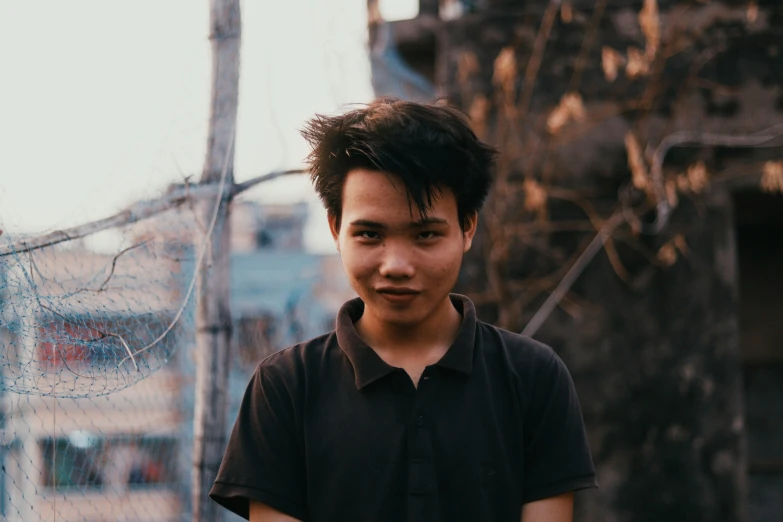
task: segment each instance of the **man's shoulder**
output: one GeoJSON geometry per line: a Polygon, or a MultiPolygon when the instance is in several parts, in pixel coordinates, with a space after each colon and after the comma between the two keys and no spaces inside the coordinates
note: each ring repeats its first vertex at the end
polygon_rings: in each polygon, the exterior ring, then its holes
{"type": "Polygon", "coordinates": [[[542,363],[549,364],[555,354],[554,350],[548,345],[524,335],[517,333],[480,321],[478,329],[482,344],[488,352],[501,352],[507,355],[515,362],[530,364],[542,363]]]}
{"type": "Polygon", "coordinates": [[[530,397],[543,395],[534,393],[538,390],[571,382],[570,373],[565,364],[552,347],[529,337],[484,323],[480,323],[481,335],[485,357],[493,359],[496,363],[486,365],[498,368],[511,378],[522,395],[530,397]]]}
{"type": "Polygon", "coordinates": [[[483,352],[486,356],[496,360],[502,361],[508,370],[525,380],[531,377],[550,371],[553,365],[558,363],[559,359],[552,347],[527,336],[479,321],[477,329],[483,352]]]}

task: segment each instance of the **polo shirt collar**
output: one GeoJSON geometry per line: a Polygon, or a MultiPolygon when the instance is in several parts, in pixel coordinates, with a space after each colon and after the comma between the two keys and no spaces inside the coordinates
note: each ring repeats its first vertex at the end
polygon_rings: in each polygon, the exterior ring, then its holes
{"type": "MultiPolygon", "coordinates": [[[[350,361],[354,370],[356,388],[360,389],[394,371],[396,368],[386,363],[359,335],[354,324],[364,312],[364,303],[359,297],[346,302],[339,311],[336,322],[336,334],[339,345],[350,361]]],[[[457,294],[450,294],[450,299],[462,316],[462,323],[457,336],[448,350],[436,365],[469,375],[472,371],[476,324],[477,320],[474,304],[465,296],[457,294]]]]}

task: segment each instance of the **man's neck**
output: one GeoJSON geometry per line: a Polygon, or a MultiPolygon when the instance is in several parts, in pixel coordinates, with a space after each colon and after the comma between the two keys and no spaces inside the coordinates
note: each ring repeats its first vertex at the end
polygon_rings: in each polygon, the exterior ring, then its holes
{"type": "Polygon", "coordinates": [[[418,325],[395,325],[382,322],[367,309],[355,325],[360,336],[389,364],[402,367],[433,364],[441,358],[452,344],[460,329],[462,318],[448,296],[442,304],[428,317],[418,325]]]}

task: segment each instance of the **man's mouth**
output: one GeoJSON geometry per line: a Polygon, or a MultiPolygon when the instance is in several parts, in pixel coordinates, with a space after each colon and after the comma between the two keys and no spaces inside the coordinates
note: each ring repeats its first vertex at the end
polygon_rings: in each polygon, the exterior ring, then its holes
{"type": "Polygon", "coordinates": [[[376,290],[387,302],[395,304],[407,304],[414,300],[420,292],[414,289],[403,287],[384,287],[376,289],[376,290]]]}
{"type": "Polygon", "coordinates": [[[414,295],[419,293],[419,291],[410,288],[404,287],[382,287],[376,289],[376,291],[383,294],[396,295],[414,295]]]}

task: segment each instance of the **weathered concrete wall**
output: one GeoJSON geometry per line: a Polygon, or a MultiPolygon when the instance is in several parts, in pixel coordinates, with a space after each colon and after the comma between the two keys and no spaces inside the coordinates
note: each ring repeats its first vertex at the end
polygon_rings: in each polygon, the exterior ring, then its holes
{"type": "MultiPolygon", "coordinates": [[[[758,185],[762,162],[781,157],[781,149],[745,149],[697,146],[673,150],[667,162],[668,176],[703,160],[709,173],[709,184],[697,193],[681,194],[670,223],[658,236],[640,237],[621,227],[614,242],[616,257],[628,273],[623,281],[604,252],[593,261],[573,289],[566,307],[556,310],[536,336],[556,347],[571,369],[578,387],[602,488],[579,496],[578,521],[746,521],[745,455],[734,228],[730,192],[737,184],[758,185]],[[670,266],[655,254],[679,235],[687,246],[670,266]]],[[[504,47],[513,47],[517,65],[516,100],[525,92],[524,74],[547,3],[541,0],[529,2],[490,2],[492,9],[443,24],[438,76],[443,92],[470,111],[479,95],[490,101],[482,124],[488,138],[519,148],[503,166],[511,183],[529,176],[548,188],[576,191],[605,219],[617,206],[617,189],[631,182],[624,137],[629,130],[654,146],[666,135],[679,129],[746,134],[783,122],[783,3],[759,2],[755,11],[745,2],[660,2],[661,45],[669,57],[653,62],[651,74],[629,79],[621,69],[614,83],[607,80],[600,63],[604,45],[624,55],[629,46],[645,49],[645,38],[637,17],[643,2],[608,3],[581,69],[574,75],[576,62],[591,26],[596,2],[575,1],[570,24],[558,14],[542,57],[528,114],[515,120],[520,138],[514,143],[504,131],[497,84],[492,83],[494,61],[504,47]],[[542,123],[568,90],[582,94],[586,118],[566,125],[558,135],[548,135],[542,123]],[[465,62],[473,54],[476,65],[465,75],[465,62]]],[[[578,232],[521,236],[507,235],[498,262],[486,231],[466,263],[461,287],[479,301],[485,319],[502,318],[508,327],[520,331],[563,273],[559,271],[592,233],[578,232]],[[489,266],[495,262],[510,294],[494,300],[489,289],[489,266]],[[534,284],[541,284],[541,292],[520,304],[516,298],[534,284]]],[[[494,227],[533,221],[539,214],[519,212],[525,193],[492,198],[487,214],[501,214],[494,227]]],[[[550,190],[547,209],[549,220],[585,218],[580,205],[556,198],[550,190]]]]}

